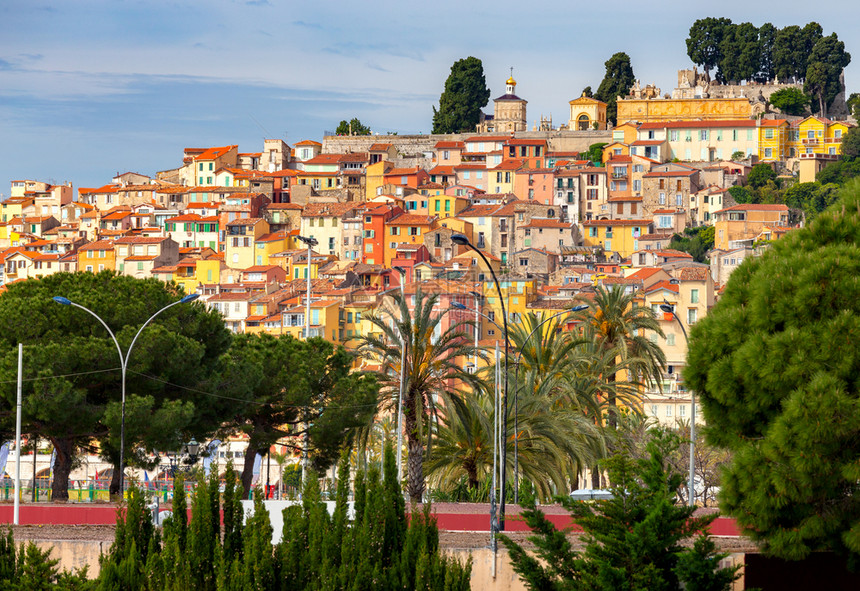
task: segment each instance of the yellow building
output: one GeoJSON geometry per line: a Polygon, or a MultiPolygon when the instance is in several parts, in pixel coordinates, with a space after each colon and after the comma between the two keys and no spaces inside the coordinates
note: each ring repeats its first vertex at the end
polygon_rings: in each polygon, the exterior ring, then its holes
{"type": "Polygon", "coordinates": [[[779,119],[771,120],[758,120],[758,156],[760,161],[765,162],[783,161],[787,158],[795,156],[789,143],[790,131],[790,126],[787,120],[779,119]]]}
{"type": "Polygon", "coordinates": [[[271,261],[270,257],[275,254],[283,251],[288,248],[291,241],[288,237],[286,232],[280,230],[279,232],[269,233],[263,235],[256,239],[254,253],[254,266],[263,266],[277,264],[271,261]]]}
{"type": "Polygon", "coordinates": [[[437,218],[429,216],[408,213],[404,213],[385,222],[384,254],[383,263],[386,267],[391,267],[391,261],[395,258],[398,245],[405,243],[412,244],[423,244],[424,240],[423,236],[437,227],[437,218]]]}
{"type": "Polygon", "coordinates": [[[811,116],[796,124],[788,142],[789,157],[812,158],[819,156],[827,156],[835,158],[841,155],[841,140],[850,127],[843,122],[831,121],[827,119],[811,116]]]}
{"type": "Polygon", "coordinates": [[[497,194],[514,193],[514,183],[516,171],[522,168],[523,164],[521,160],[514,159],[505,161],[488,171],[488,192],[497,194]]]}
{"type": "MultiPolygon", "coordinates": [[[[310,307],[310,337],[321,337],[335,344],[340,344],[340,301],[331,299],[323,300],[312,300],[310,307]]],[[[299,304],[283,311],[283,333],[299,339],[304,338],[306,306],[303,299],[299,304]]]]}
{"type": "Polygon", "coordinates": [[[715,248],[726,251],[752,244],[756,236],[760,234],[765,227],[788,227],[789,210],[785,204],[739,204],[717,211],[713,214],[715,230],[715,248]]]}
{"type": "MultiPolygon", "coordinates": [[[[530,312],[529,305],[536,297],[536,284],[534,279],[515,278],[510,280],[504,278],[500,282],[501,293],[509,319],[509,325],[521,322],[523,316],[530,312]]],[[[480,312],[486,315],[501,327],[503,326],[502,308],[494,282],[488,273],[485,281],[481,282],[477,291],[483,295],[480,312]]],[[[504,335],[494,323],[485,318],[481,317],[481,325],[480,340],[499,338],[503,339],[504,335]]],[[[473,307],[475,302],[472,302],[469,307],[473,307]]]]}
{"type": "Polygon", "coordinates": [[[227,223],[225,241],[225,263],[232,269],[242,269],[256,265],[257,240],[269,233],[269,223],[260,218],[240,218],[227,223]]]}
{"type": "Polygon", "coordinates": [[[721,98],[665,99],[661,98],[647,99],[626,98],[617,101],[617,122],[624,122],[632,121],[645,122],[687,120],[749,119],[753,114],[752,103],[746,98],[721,98]]]}
{"type": "Polygon", "coordinates": [[[587,97],[584,92],[580,98],[569,101],[570,111],[570,116],[567,129],[584,131],[591,130],[602,130],[606,129],[606,112],[607,104],[599,100],[587,97]]]}
{"type": "Polygon", "coordinates": [[[587,247],[598,247],[607,252],[617,252],[622,258],[626,258],[639,249],[639,238],[653,232],[653,221],[645,219],[632,220],[589,220],[582,222],[583,228],[583,245],[587,247]]]}
{"type": "Polygon", "coordinates": [[[100,240],[95,242],[91,242],[84,245],[78,250],[78,268],[82,271],[87,271],[96,273],[105,270],[116,270],[116,260],[113,242],[108,240],[100,240]]]}
{"type": "Polygon", "coordinates": [[[365,167],[365,198],[368,202],[381,193],[381,189],[385,184],[385,175],[394,168],[394,164],[385,159],[365,167]]]}
{"type": "Polygon", "coordinates": [[[455,216],[461,211],[467,208],[470,203],[469,199],[465,197],[460,197],[442,194],[438,194],[429,197],[428,210],[430,215],[438,216],[439,220],[455,216]]]}

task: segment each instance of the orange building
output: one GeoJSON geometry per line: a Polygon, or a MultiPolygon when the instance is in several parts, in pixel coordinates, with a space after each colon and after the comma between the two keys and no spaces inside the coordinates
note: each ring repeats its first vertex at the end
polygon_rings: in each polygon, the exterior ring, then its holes
{"type": "Polygon", "coordinates": [[[386,267],[391,267],[392,261],[396,256],[397,247],[403,244],[424,244],[424,235],[436,228],[437,217],[432,216],[404,213],[388,220],[385,225],[384,257],[382,264],[386,267]]]}
{"type": "Polygon", "coordinates": [[[363,262],[369,264],[384,264],[385,256],[386,223],[396,216],[404,213],[403,208],[390,202],[381,204],[375,207],[368,209],[364,212],[363,235],[363,262]]]}
{"type": "Polygon", "coordinates": [[[90,271],[96,273],[103,270],[116,270],[116,259],[113,241],[107,240],[98,240],[100,241],[91,242],[80,247],[78,251],[78,263],[80,271],[90,271]]]}

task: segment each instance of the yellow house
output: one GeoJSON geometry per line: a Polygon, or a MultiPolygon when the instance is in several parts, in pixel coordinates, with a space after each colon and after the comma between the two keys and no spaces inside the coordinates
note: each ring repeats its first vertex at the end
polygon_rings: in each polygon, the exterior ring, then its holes
{"type": "Polygon", "coordinates": [[[387,160],[382,160],[365,167],[365,198],[368,202],[378,195],[381,188],[385,183],[385,175],[394,168],[394,164],[387,160]]]}
{"type": "Polygon", "coordinates": [[[790,131],[790,126],[787,120],[779,119],[771,120],[759,120],[758,155],[760,161],[767,162],[782,161],[789,157],[795,157],[795,153],[792,154],[789,143],[790,131]]]}
{"type": "Polygon", "coordinates": [[[116,262],[114,246],[113,242],[108,240],[100,240],[95,242],[91,242],[82,246],[78,251],[78,268],[82,271],[87,271],[96,273],[105,270],[116,270],[116,262]]]}
{"type": "MultiPolygon", "coordinates": [[[[340,308],[340,302],[334,299],[318,300],[312,300],[310,307],[311,316],[310,321],[310,337],[321,337],[333,343],[340,344],[339,332],[340,308]]],[[[283,332],[299,339],[304,338],[306,306],[303,299],[299,304],[283,311],[283,332]]]]}
{"type": "Polygon", "coordinates": [[[269,233],[269,223],[262,218],[241,218],[227,222],[225,241],[225,262],[231,269],[242,269],[256,265],[257,240],[269,233]]]}
{"type": "Polygon", "coordinates": [[[570,118],[568,124],[568,130],[575,130],[584,131],[593,130],[602,130],[606,129],[606,114],[607,104],[599,100],[588,97],[584,94],[579,98],[569,101],[570,111],[570,118]]]}
{"type": "Polygon", "coordinates": [[[514,186],[515,174],[523,165],[522,161],[517,159],[505,161],[493,168],[488,170],[488,192],[496,194],[514,193],[514,186]]]}
{"type": "Polygon", "coordinates": [[[788,144],[789,154],[800,158],[813,158],[817,156],[829,156],[834,158],[841,155],[841,146],[842,138],[850,127],[843,122],[838,122],[818,117],[810,116],[798,123],[792,133],[788,144]]]}
{"type": "MultiPolygon", "coordinates": [[[[404,213],[385,222],[384,255],[384,266],[390,267],[392,259],[395,258],[398,245],[403,243],[418,244],[423,244],[424,240],[423,236],[437,227],[437,218],[423,215],[404,213]]],[[[448,199],[454,200],[453,196],[448,199]]]]}
{"type": "Polygon", "coordinates": [[[368,315],[375,310],[371,302],[351,302],[342,306],[340,310],[340,317],[343,333],[341,336],[342,343],[349,348],[356,348],[358,345],[358,339],[368,334],[373,330],[373,326],[367,319],[368,315]]]}
{"type": "Polygon", "coordinates": [[[442,194],[438,194],[429,197],[429,215],[434,215],[441,219],[443,219],[455,216],[461,211],[469,206],[470,202],[468,198],[442,194]]]}
{"type": "MultiPolygon", "coordinates": [[[[529,305],[536,297],[536,284],[534,279],[515,278],[515,279],[500,281],[501,292],[509,320],[509,326],[522,321],[522,317],[530,311],[529,305]]],[[[489,319],[481,317],[481,325],[480,340],[505,337],[499,327],[503,327],[502,308],[494,282],[488,273],[485,280],[481,282],[477,292],[482,294],[482,305],[480,312],[487,315],[489,319]],[[498,324],[498,327],[490,321],[491,320],[498,324]]],[[[473,309],[474,301],[468,306],[473,309]]]]}
{"type": "Polygon", "coordinates": [[[626,258],[639,249],[639,238],[653,232],[653,220],[641,219],[632,219],[630,220],[589,220],[582,222],[583,228],[583,245],[587,247],[596,247],[601,248],[605,251],[618,253],[622,258],[626,258]]]}
{"type": "MultiPolygon", "coordinates": [[[[220,284],[222,273],[226,268],[223,252],[204,259],[200,259],[196,261],[196,282],[206,285],[220,284]]],[[[186,289],[186,294],[191,292],[186,289]]]]}
{"type": "Polygon", "coordinates": [[[27,197],[11,197],[0,203],[0,208],[2,208],[2,222],[8,222],[15,218],[20,218],[29,211],[34,211],[34,199],[27,197]]]}
{"type": "Polygon", "coordinates": [[[271,265],[277,263],[269,261],[272,255],[283,251],[287,248],[290,241],[285,231],[279,231],[265,234],[256,239],[254,251],[254,265],[259,266],[271,265]]]}
{"type": "Polygon", "coordinates": [[[750,246],[765,227],[788,227],[789,209],[785,204],[739,204],[714,212],[715,240],[715,248],[726,251],[734,249],[746,244],[750,246]]]}

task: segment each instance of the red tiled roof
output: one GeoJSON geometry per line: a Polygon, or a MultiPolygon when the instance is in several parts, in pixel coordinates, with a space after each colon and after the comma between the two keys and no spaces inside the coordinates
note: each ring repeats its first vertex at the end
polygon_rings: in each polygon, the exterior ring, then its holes
{"type": "Polygon", "coordinates": [[[662,280],[645,289],[643,293],[650,293],[658,290],[665,289],[671,291],[675,293],[679,293],[679,287],[677,284],[673,284],[666,280],[662,280]]]}
{"type": "Polygon", "coordinates": [[[440,141],[435,144],[435,149],[463,149],[465,146],[464,142],[460,141],[440,141]]]}
{"type": "Polygon", "coordinates": [[[582,222],[583,227],[584,226],[648,226],[653,224],[652,220],[642,219],[636,220],[635,218],[630,220],[587,220],[582,222]]]}
{"type": "Polygon", "coordinates": [[[207,149],[198,155],[193,158],[196,160],[213,160],[225,154],[233,149],[238,148],[237,144],[232,146],[212,147],[207,149]]]}
{"type": "Polygon", "coordinates": [[[783,204],[741,204],[733,206],[720,210],[714,213],[719,213],[725,211],[782,211],[787,212],[789,208],[783,204]]]}

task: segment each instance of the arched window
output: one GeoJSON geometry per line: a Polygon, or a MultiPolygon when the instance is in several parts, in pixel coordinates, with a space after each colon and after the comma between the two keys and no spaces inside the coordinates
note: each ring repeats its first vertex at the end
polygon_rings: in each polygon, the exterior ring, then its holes
{"type": "Polygon", "coordinates": [[[590,117],[586,114],[581,114],[577,120],[579,130],[588,130],[590,126],[590,117]]]}

